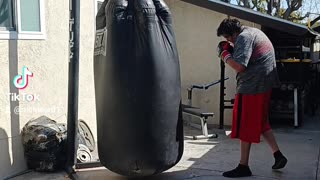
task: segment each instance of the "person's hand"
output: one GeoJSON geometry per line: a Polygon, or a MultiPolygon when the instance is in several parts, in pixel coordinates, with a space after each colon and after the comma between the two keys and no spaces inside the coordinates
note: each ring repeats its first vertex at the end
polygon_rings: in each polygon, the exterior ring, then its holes
{"type": "Polygon", "coordinates": [[[231,54],[233,51],[233,46],[227,41],[222,41],[218,44],[217,51],[218,55],[221,59],[222,60],[225,62],[228,61],[226,60],[232,56],[231,54]]]}

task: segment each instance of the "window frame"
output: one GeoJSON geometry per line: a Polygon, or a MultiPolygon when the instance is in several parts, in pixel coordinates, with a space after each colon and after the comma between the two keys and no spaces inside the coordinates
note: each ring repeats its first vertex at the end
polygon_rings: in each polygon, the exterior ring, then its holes
{"type": "Polygon", "coordinates": [[[105,1],[103,0],[95,0],[94,2],[95,8],[94,6],[95,11],[93,12],[96,14],[94,14],[96,18],[96,16],[99,10],[98,7],[98,2],[104,3],[103,2],[105,1]]]}
{"type": "Polygon", "coordinates": [[[45,0],[39,0],[40,24],[40,30],[39,32],[29,31],[22,31],[21,28],[21,21],[20,4],[20,0],[14,0],[13,3],[13,24],[15,28],[12,30],[0,30],[0,40],[22,39],[38,40],[42,39],[46,39],[45,28],[45,0]]]}
{"type": "Polygon", "coordinates": [[[11,16],[13,16],[11,21],[13,22],[10,22],[10,24],[12,27],[0,27],[0,31],[8,31],[16,29],[14,27],[15,26],[14,23],[14,16],[12,7],[16,6],[15,5],[15,2],[13,1],[10,2],[12,3],[11,6],[10,12],[11,16]]]}

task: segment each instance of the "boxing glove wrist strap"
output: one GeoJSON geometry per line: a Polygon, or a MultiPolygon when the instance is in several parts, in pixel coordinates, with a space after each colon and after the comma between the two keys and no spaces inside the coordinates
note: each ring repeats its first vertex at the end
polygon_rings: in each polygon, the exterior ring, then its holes
{"type": "Polygon", "coordinates": [[[228,50],[223,50],[225,51],[222,51],[221,56],[220,55],[222,62],[223,60],[226,64],[228,60],[230,60],[228,59],[232,57],[230,52],[226,51],[228,50]]]}

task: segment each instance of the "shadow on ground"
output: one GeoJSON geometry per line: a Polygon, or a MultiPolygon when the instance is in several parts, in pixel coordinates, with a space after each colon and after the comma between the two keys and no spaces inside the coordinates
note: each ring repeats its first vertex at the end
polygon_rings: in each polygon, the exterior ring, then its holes
{"type": "MultiPolygon", "coordinates": [[[[261,138],[261,144],[252,144],[250,159],[250,167],[253,173],[252,177],[240,179],[267,179],[310,180],[317,180],[320,173],[319,167],[320,127],[320,111],[314,116],[307,115],[301,127],[295,129],[290,123],[278,122],[272,122],[272,126],[279,145],[281,149],[288,159],[288,164],[284,169],[276,171],[272,170],[273,158],[271,151],[266,143],[261,138]]],[[[185,145],[183,157],[177,165],[170,169],[158,175],[145,178],[138,178],[144,180],[158,180],[193,179],[197,180],[228,179],[221,176],[222,172],[233,168],[239,163],[239,144],[238,140],[230,139],[226,134],[226,130],[214,129],[209,129],[209,133],[218,133],[219,138],[196,140],[192,140],[192,136],[201,134],[200,130],[185,125],[185,145]]],[[[77,179],[90,180],[108,179],[113,180],[124,180],[128,178],[115,174],[102,167],[100,168],[95,168],[78,170],[74,177],[77,179]]],[[[53,174],[41,174],[33,172],[16,178],[17,179],[58,179],[65,178],[65,172],[53,174]]]]}

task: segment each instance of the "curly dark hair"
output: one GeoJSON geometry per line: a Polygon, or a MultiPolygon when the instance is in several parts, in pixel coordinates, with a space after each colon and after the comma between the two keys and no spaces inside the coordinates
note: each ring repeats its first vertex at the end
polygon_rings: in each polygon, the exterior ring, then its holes
{"type": "Polygon", "coordinates": [[[223,20],[220,24],[217,30],[217,36],[220,36],[225,34],[226,35],[232,36],[235,33],[239,33],[241,30],[242,25],[241,24],[239,20],[237,19],[233,19],[227,18],[223,20]]]}

